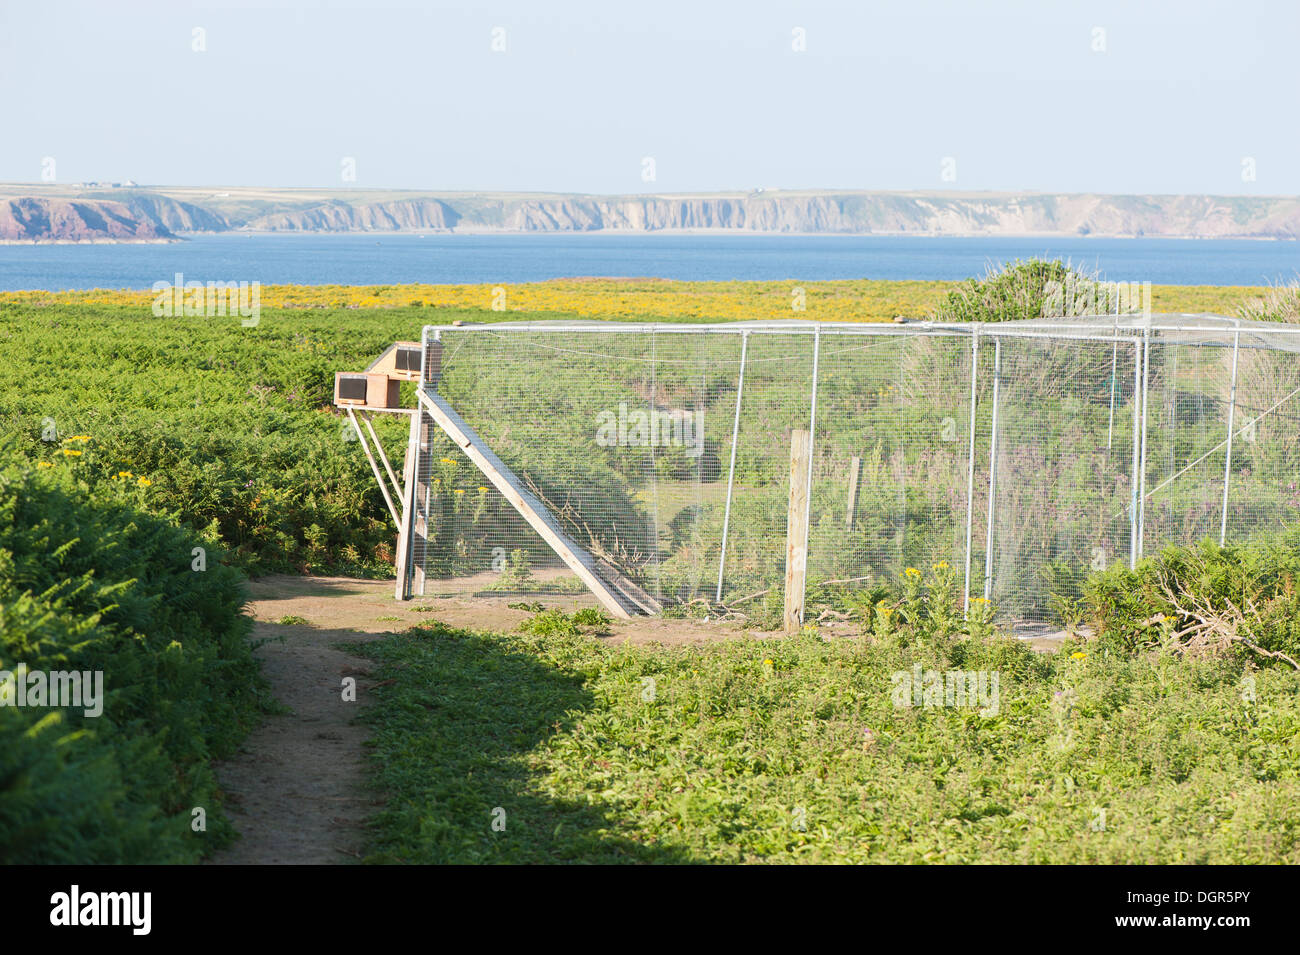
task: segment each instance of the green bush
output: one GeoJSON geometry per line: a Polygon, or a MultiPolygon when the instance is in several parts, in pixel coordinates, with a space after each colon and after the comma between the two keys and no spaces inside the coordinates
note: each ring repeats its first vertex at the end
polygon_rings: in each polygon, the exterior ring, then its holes
{"type": "Polygon", "coordinates": [[[1300,529],[1292,529],[1224,547],[1208,540],[1190,547],[1171,546],[1139,562],[1133,571],[1121,563],[1089,578],[1083,591],[1098,638],[1109,644],[1127,650],[1164,646],[1179,652],[1206,650],[1252,660],[1262,665],[1284,662],[1278,653],[1300,661],[1300,529]],[[1208,620],[1221,624],[1204,635],[1211,643],[1203,647],[1197,645],[1198,632],[1188,630],[1208,620]],[[1228,640],[1226,633],[1235,633],[1242,639],[1228,640]]]}
{"type": "Polygon", "coordinates": [[[211,533],[198,534],[141,508],[142,488],[122,482],[92,488],[66,471],[39,472],[23,463],[0,468],[0,669],[101,671],[103,675],[103,715],[87,716],[82,709],[0,707],[0,863],[149,863],[193,861],[232,836],[221,810],[210,759],[230,755],[258,713],[262,687],[249,640],[250,620],[240,612],[246,596],[242,574],[223,563],[224,555],[211,533]],[[206,811],[206,833],[191,830],[193,809],[206,811]],[[206,569],[197,570],[195,547],[205,548],[206,569]]]}

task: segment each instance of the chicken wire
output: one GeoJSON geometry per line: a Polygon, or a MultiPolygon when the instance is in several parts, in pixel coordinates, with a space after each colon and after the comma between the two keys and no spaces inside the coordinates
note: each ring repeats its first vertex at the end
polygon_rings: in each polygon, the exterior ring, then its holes
{"type": "MultiPolygon", "coordinates": [[[[772,322],[719,325],[528,323],[425,327],[425,342],[441,344],[441,375],[424,386],[453,408],[569,538],[668,606],[694,602],[710,607],[779,601],[784,587],[793,431],[811,431],[806,585],[863,588],[895,582],[907,568],[949,564],[967,596],[990,598],[1009,627],[1052,619],[1054,602],[1077,595],[1086,574],[1170,544],[1212,539],[1240,540],[1300,517],[1300,338],[1295,329],[1208,316],[1100,316],[981,325],[772,322]]],[[[586,593],[586,586],[473,463],[422,413],[424,436],[417,451],[416,520],[408,565],[414,592],[526,597],[586,593]]]]}

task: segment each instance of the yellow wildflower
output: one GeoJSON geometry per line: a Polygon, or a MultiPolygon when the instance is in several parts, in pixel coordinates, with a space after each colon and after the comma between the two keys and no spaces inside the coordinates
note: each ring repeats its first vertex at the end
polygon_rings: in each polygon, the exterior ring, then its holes
{"type": "Polygon", "coordinates": [[[444,457],[440,459],[441,463],[446,464],[455,464],[455,460],[448,458],[444,457]]]}
{"type": "Polygon", "coordinates": [[[921,576],[921,572],[916,568],[912,567],[908,567],[905,571],[905,576],[912,578],[917,578],[921,576]]]}
{"type": "Polygon", "coordinates": [[[127,479],[133,477],[132,472],[128,471],[120,471],[117,473],[117,477],[123,479],[127,479]]]}
{"type": "Polygon", "coordinates": [[[71,436],[64,439],[64,443],[76,441],[77,442],[85,443],[92,439],[90,435],[76,435],[75,436],[71,436]]]}
{"type": "Polygon", "coordinates": [[[457,495],[466,493],[464,489],[456,489],[455,492],[457,495]]]}
{"type": "Polygon", "coordinates": [[[1076,652],[1071,654],[1071,659],[1079,660],[1087,658],[1087,653],[1081,652],[1076,652]]]}
{"type": "Polygon", "coordinates": [[[39,461],[36,465],[40,468],[49,468],[53,466],[51,462],[45,461],[39,461]]]}
{"type": "Polygon", "coordinates": [[[63,448],[65,449],[60,449],[60,453],[66,456],[80,456],[84,453],[80,450],[76,450],[70,449],[63,448]]]}
{"type": "Polygon", "coordinates": [[[140,477],[137,482],[138,486],[142,487],[146,487],[151,486],[152,482],[148,479],[144,477],[140,477]]]}

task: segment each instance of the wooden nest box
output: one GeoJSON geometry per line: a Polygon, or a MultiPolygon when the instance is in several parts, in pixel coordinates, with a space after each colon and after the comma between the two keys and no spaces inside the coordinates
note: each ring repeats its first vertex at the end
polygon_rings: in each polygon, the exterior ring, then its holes
{"type": "MultiPolygon", "coordinates": [[[[395,409],[400,407],[400,386],[402,381],[419,381],[422,367],[421,345],[417,342],[397,342],[390,346],[361,373],[336,372],[334,402],[337,406],[354,406],[360,408],[395,409]]],[[[431,341],[423,358],[426,383],[436,384],[440,376],[441,368],[442,346],[440,342],[431,341]]]]}
{"type": "MultiPolygon", "coordinates": [[[[385,374],[400,380],[413,381],[420,380],[422,361],[420,342],[396,342],[385,350],[365,371],[369,374],[385,374]]],[[[431,383],[437,382],[441,369],[442,345],[437,341],[430,341],[424,363],[426,374],[425,381],[431,383]]]]}
{"type": "Polygon", "coordinates": [[[400,379],[381,374],[337,372],[335,378],[335,392],[334,401],[335,405],[369,408],[390,409],[400,407],[400,379]]]}

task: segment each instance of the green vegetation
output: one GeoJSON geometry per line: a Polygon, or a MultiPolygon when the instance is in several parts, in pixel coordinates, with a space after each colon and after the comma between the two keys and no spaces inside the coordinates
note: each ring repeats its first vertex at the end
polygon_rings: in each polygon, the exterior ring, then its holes
{"type": "Polygon", "coordinates": [[[475,633],[436,627],[416,629],[364,647],[386,685],[370,715],[375,731],[375,786],[389,797],[378,818],[375,862],[872,862],[1231,863],[1300,861],[1300,837],[1291,807],[1300,795],[1300,685],[1288,671],[1265,669],[1247,684],[1236,661],[1184,661],[1162,653],[1136,656],[1075,645],[1054,656],[1037,655],[1011,640],[959,641],[948,647],[823,640],[812,635],[776,640],[728,640],[701,649],[614,647],[579,636],[475,633]],[[892,690],[916,666],[999,673],[998,713],[985,716],[972,707],[894,706],[892,690]]]}
{"type": "Polygon", "coordinates": [[[139,487],[86,482],[69,473],[19,464],[0,468],[0,671],[85,671],[102,674],[103,714],[87,715],[86,707],[16,706],[0,706],[0,863],[149,863],[193,861],[233,835],[221,809],[209,759],[229,755],[258,714],[262,686],[248,637],[251,623],[240,613],[245,594],[242,575],[223,563],[224,554],[210,532],[196,533],[148,511],[139,487]],[[194,831],[196,808],[205,812],[206,831],[194,831]],[[196,548],[205,548],[205,570],[195,570],[196,548]]]}
{"type": "MultiPolygon", "coordinates": [[[[73,473],[93,489],[108,484],[144,484],[143,505],[155,513],[172,514],[191,527],[207,529],[227,546],[235,563],[250,573],[307,572],[378,576],[391,574],[394,531],[366,461],[342,420],[330,409],[334,371],[362,367],[389,343],[417,331],[425,317],[413,310],[280,312],[247,329],[233,319],[155,318],[145,309],[105,306],[24,306],[0,304],[0,335],[7,357],[0,369],[0,434],[21,457],[73,473]]],[[[403,447],[406,425],[380,418],[374,424],[390,449],[403,447]]]]}
{"type": "MultiPolygon", "coordinates": [[[[1104,346],[1052,353],[1033,343],[1004,350],[1002,405],[1004,515],[995,528],[994,603],[976,599],[964,617],[957,553],[964,528],[969,365],[952,341],[929,339],[862,350],[823,345],[807,606],[854,624],[856,639],[737,637],[699,648],[613,646],[606,614],[514,604],[534,615],[510,635],[421,626],[357,649],[376,661],[375,784],[388,800],[377,821],[373,861],[803,861],[1300,862],[1292,808],[1300,787],[1300,531],[1275,531],[1285,515],[1300,515],[1294,472],[1300,449],[1290,418],[1266,418],[1233,450],[1232,545],[1168,548],[1126,569],[1131,429],[1107,437],[1113,379],[1117,421],[1132,421],[1132,358],[1104,346]],[[898,705],[897,680],[920,670],[998,675],[997,707],[898,705]],[[1093,635],[1047,657],[998,635],[998,624],[1020,613],[1093,635]],[[852,458],[861,470],[855,520],[844,519],[852,458]]],[[[334,370],[355,369],[426,322],[499,319],[483,309],[267,309],[255,329],[231,320],[157,319],[135,305],[0,303],[0,449],[0,668],[103,670],[105,714],[0,707],[0,861],[191,862],[231,836],[210,771],[266,708],[242,609],[244,572],[391,573],[394,530],[365,460],[329,405],[334,370]],[[207,832],[191,829],[194,808],[206,809],[207,832]]],[[[659,335],[652,383],[634,335],[592,337],[592,351],[536,362],[481,335],[448,365],[443,389],[579,538],[668,600],[675,617],[713,616],[717,562],[735,386],[734,343],[659,335]],[[710,421],[698,456],[672,448],[589,447],[598,416],[633,395],[710,421]]],[[[752,341],[724,597],[755,630],[780,626],[790,428],[806,426],[810,342],[752,341]]],[[[1151,487],[1180,474],[1148,504],[1148,539],[1198,540],[1217,530],[1224,459],[1186,470],[1222,440],[1223,355],[1152,356],[1151,487]]],[[[451,447],[435,464],[430,574],[468,577],[499,570],[488,592],[563,593],[575,588],[509,507],[451,447]]],[[[1021,317],[1063,273],[1060,264],[1029,263],[953,292],[940,310],[956,320],[1021,317]]],[[[1293,355],[1242,354],[1242,381],[1264,409],[1300,385],[1293,355]]],[[[1280,291],[1250,315],[1294,322],[1296,295],[1280,291]]],[[[988,432],[976,430],[976,487],[987,484],[988,432]]],[[[405,444],[405,422],[375,421],[390,450],[405,444]]],[[[983,567],[984,504],[976,502],[974,565],[983,567]]],[[[988,409],[990,375],[977,395],[988,409]]]]}

